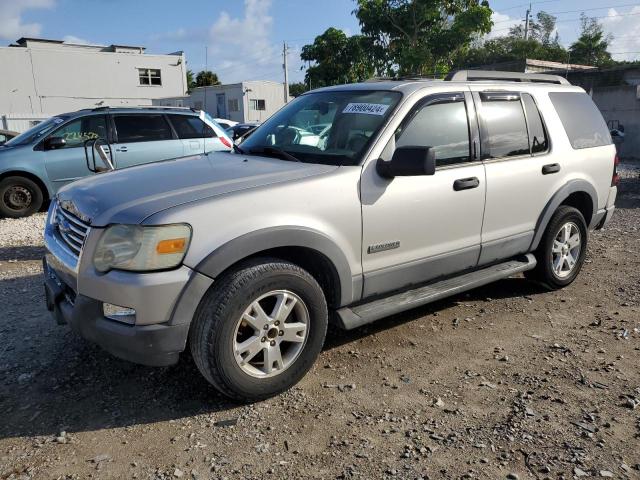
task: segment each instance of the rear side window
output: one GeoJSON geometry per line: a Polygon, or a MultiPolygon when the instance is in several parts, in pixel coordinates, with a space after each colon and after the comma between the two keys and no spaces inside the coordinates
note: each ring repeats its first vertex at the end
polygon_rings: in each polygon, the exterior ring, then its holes
{"type": "Polygon", "coordinates": [[[541,153],[547,151],[549,146],[547,137],[542,118],[533,98],[527,93],[521,94],[526,114],[527,123],[529,131],[529,138],[531,145],[531,154],[541,153]]]}
{"type": "Polygon", "coordinates": [[[177,134],[180,139],[207,138],[215,137],[213,129],[199,118],[195,116],[185,115],[169,115],[170,120],[177,134]]]}
{"type": "Polygon", "coordinates": [[[484,148],[488,158],[498,158],[530,154],[526,120],[519,95],[504,95],[488,93],[481,93],[482,105],[481,109],[484,126],[486,130],[486,141],[484,148]]]}
{"type": "Polygon", "coordinates": [[[152,141],[171,140],[173,137],[170,127],[163,114],[135,114],[133,115],[116,115],[114,119],[119,143],[128,143],[152,141]]]}
{"type": "Polygon", "coordinates": [[[560,118],[571,144],[574,149],[589,148],[612,144],[612,141],[608,128],[600,112],[589,96],[585,93],[577,92],[551,92],[549,96],[560,118]]]}

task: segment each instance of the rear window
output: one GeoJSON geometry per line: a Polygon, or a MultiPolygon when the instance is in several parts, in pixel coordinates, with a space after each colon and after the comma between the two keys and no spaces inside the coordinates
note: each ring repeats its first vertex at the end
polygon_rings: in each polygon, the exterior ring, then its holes
{"type": "Polygon", "coordinates": [[[592,100],[586,93],[574,92],[551,92],[549,96],[560,118],[571,144],[574,149],[589,148],[612,144],[612,140],[607,126],[600,112],[592,100]]]}
{"type": "Polygon", "coordinates": [[[204,123],[201,119],[195,116],[183,115],[169,115],[169,117],[179,138],[182,139],[207,138],[215,137],[215,135],[212,128],[204,123]]]}

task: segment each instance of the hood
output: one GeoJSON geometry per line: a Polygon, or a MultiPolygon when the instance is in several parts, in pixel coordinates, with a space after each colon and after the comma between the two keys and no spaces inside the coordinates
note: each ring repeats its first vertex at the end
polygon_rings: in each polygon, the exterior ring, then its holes
{"type": "Polygon", "coordinates": [[[60,201],[68,205],[71,210],[95,226],[104,226],[110,223],[121,223],[136,224],[153,214],[175,206],[246,189],[295,180],[336,170],[335,166],[299,163],[263,157],[223,153],[208,154],[164,161],[96,175],[77,181],[61,189],[57,196],[60,201]]]}

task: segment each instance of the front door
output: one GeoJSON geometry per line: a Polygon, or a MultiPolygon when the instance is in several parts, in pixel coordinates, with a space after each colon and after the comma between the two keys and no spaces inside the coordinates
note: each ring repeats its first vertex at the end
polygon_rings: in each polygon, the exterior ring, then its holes
{"type": "Polygon", "coordinates": [[[182,157],[184,151],[182,141],[175,136],[164,114],[115,114],[113,117],[117,142],[114,146],[116,167],[121,168],[175,158],[182,157]]]}
{"type": "Polygon", "coordinates": [[[87,115],[70,121],[51,133],[42,143],[43,153],[48,177],[54,184],[56,190],[67,183],[92,174],[88,167],[84,147],[84,141],[98,138],[107,139],[107,125],[105,115],[87,115]],[[55,137],[65,139],[64,145],[49,150],[47,146],[50,140],[55,137]]]}
{"type": "Polygon", "coordinates": [[[428,146],[434,149],[436,156],[436,173],[430,176],[396,177],[389,180],[378,175],[374,162],[369,162],[364,168],[361,183],[363,226],[362,256],[365,297],[388,292],[477,266],[480,249],[480,239],[486,187],[484,167],[480,161],[476,146],[477,126],[473,103],[469,93],[456,92],[425,97],[417,103],[402,122],[382,154],[385,160],[389,160],[397,146],[428,146]]]}
{"type": "Polygon", "coordinates": [[[227,118],[226,101],[226,97],[224,93],[220,94],[216,94],[217,106],[217,117],[220,118],[227,118]]]}

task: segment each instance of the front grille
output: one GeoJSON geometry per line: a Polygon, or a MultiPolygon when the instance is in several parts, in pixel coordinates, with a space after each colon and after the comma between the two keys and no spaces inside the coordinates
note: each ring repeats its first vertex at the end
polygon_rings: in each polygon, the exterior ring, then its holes
{"type": "Polygon", "coordinates": [[[56,230],[60,237],[70,249],[74,253],[79,256],[89,229],[87,224],[71,213],[65,210],[59,205],[57,205],[55,217],[56,230]]]}

